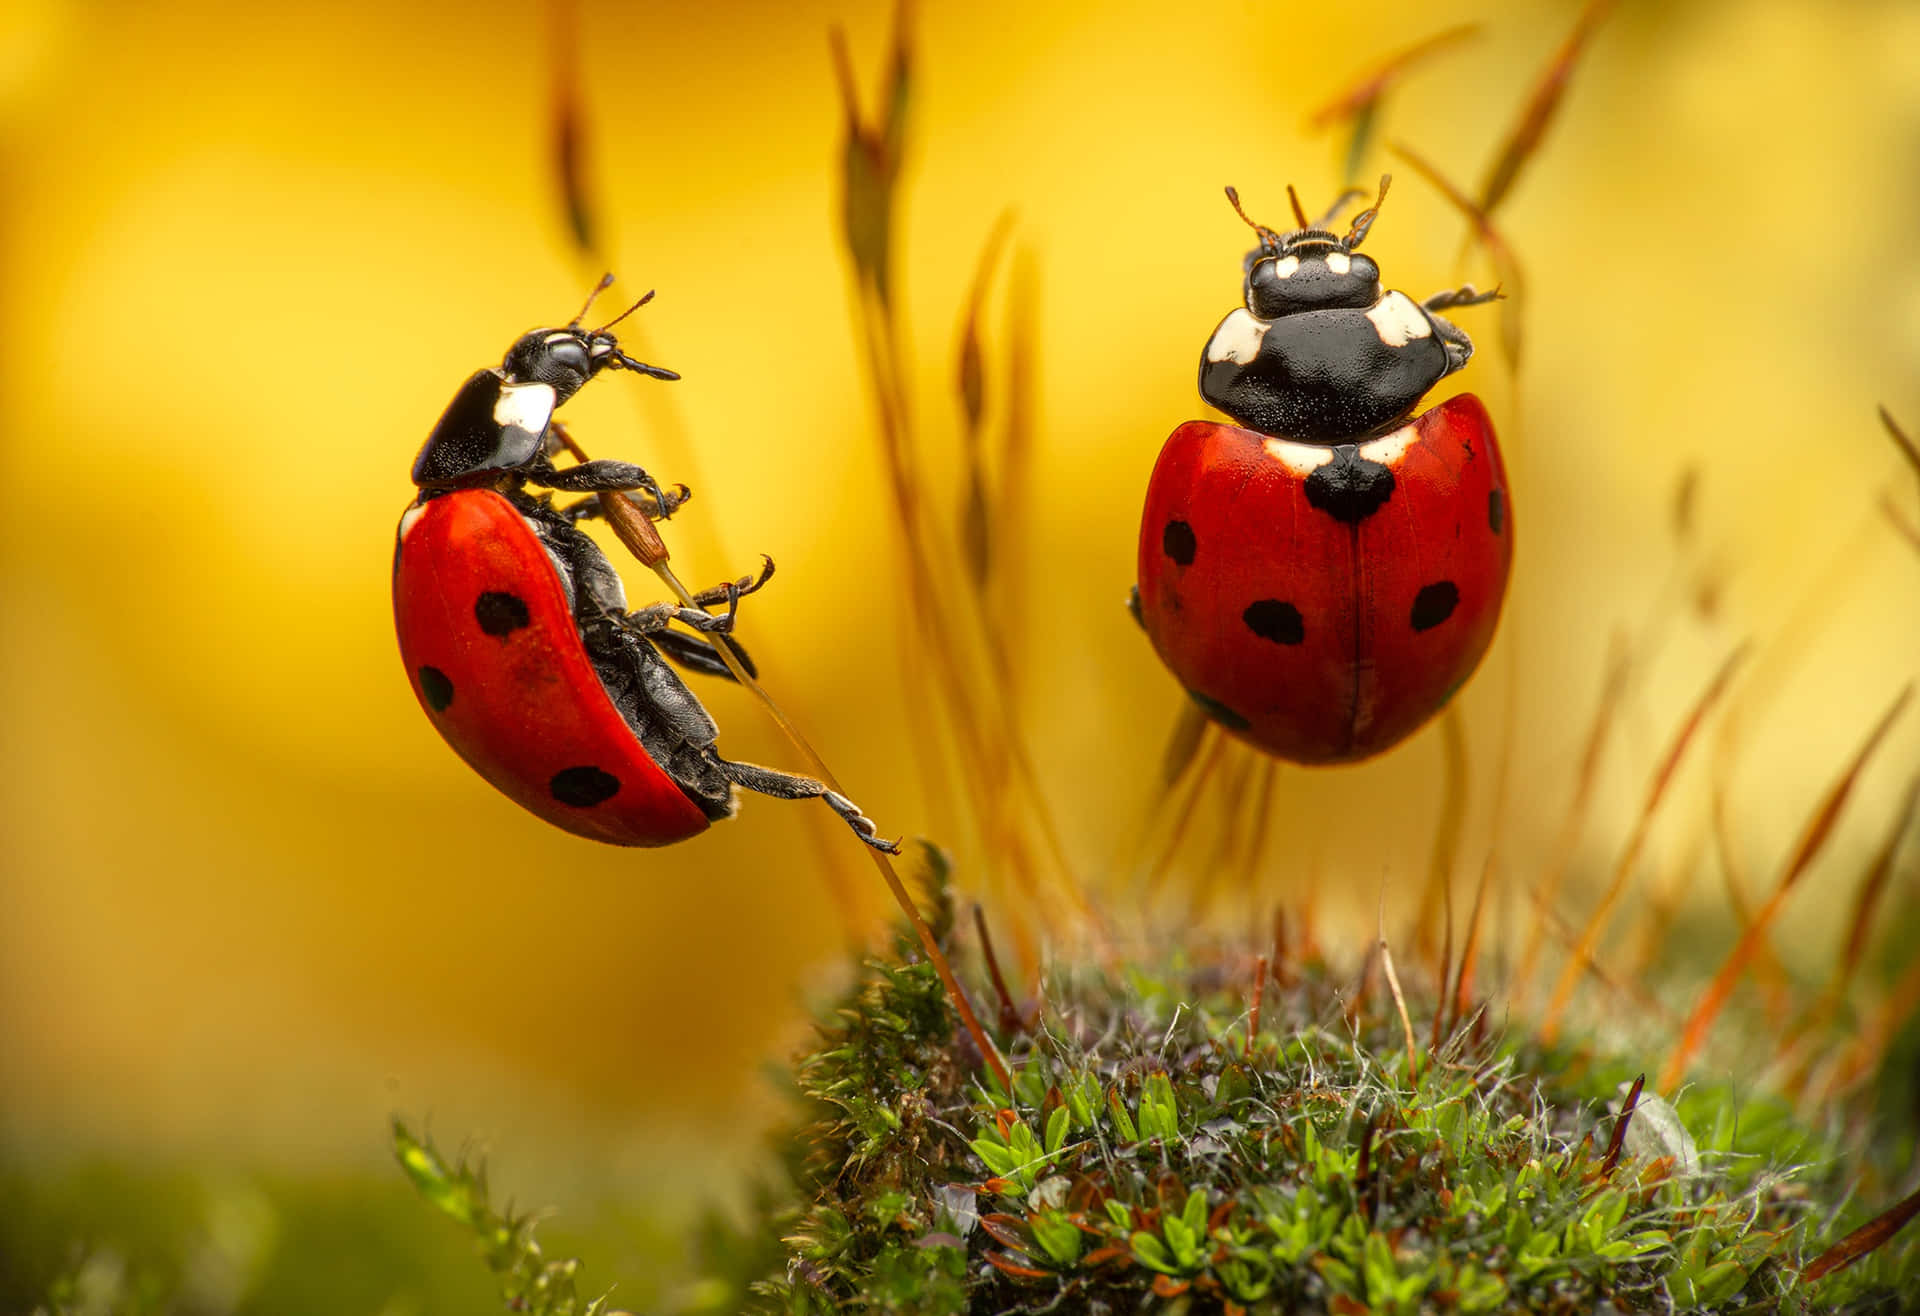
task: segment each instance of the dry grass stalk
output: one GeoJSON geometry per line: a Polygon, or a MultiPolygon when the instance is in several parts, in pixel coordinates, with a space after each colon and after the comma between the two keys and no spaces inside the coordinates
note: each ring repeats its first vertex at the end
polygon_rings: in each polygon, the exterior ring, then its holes
{"type": "Polygon", "coordinates": [[[1630,668],[1629,647],[1624,634],[1616,631],[1610,645],[1601,694],[1587,735],[1568,808],[1542,876],[1534,886],[1535,911],[1516,970],[1516,981],[1529,984],[1546,934],[1546,913],[1557,908],[1558,894],[1592,805],[1607,742],[1617,719],[1630,668]]]}
{"type": "Polygon", "coordinates": [[[1463,24],[1441,31],[1397,52],[1356,79],[1347,89],[1309,115],[1307,123],[1310,130],[1321,131],[1345,121],[1350,127],[1343,180],[1350,184],[1356,182],[1373,140],[1385,94],[1418,63],[1479,33],[1478,24],[1463,24]]]}
{"type": "Polygon", "coordinates": [[[1657,812],[1677,771],[1702,722],[1729,685],[1751,646],[1743,644],[1730,655],[1683,721],[1651,781],[1645,801],[1628,842],[1616,864],[1602,898],[1589,917],[1554,988],[1541,1023],[1541,1037],[1549,1043],[1557,1039],[1559,1023],[1584,968],[1590,964],[1609,917],[1633,873],[1657,812]]]}
{"type": "Polygon", "coordinates": [[[1590,0],[1577,19],[1574,28],[1549,61],[1527,99],[1521,113],[1495,157],[1480,190],[1478,209],[1490,216],[1510,192],[1537,151],[1565,93],[1573,71],[1591,35],[1612,7],[1612,0],[1590,0]]]}
{"type": "MultiPolygon", "coordinates": [[[[995,622],[969,577],[966,557],[928,503],[915,433],[894,257],[899,178],[909,137],[914,81],[910,7],[899,6],[879,116],[870,124],[863,115],[844,33],[834,31],[833,54],[846,115],[843,236],[854,266],[856,312],[904,569],[917,661],[930,676],[940,718],[958,760],[956,778],[977,824],[982,853],[998,856],[1002,866],[988,875],[1037,899],[1025,903],[1045,926],[1075,926],[1097,933],[1100,923],[1059,838],[1002,677],[1005,655],[995,653],[995,622]]],[[[979,377],[970,381],[963,363],[961,387],[962,425],[980,423],[988,386],[983,353],[972,358],[979,377]]],[[[923,764],[940,750],[934,736],[915,737],[923,764]]],[[[991,517],[984,522],[981,561],[993,556],[991,517]]],[[[1032,946],[1032,929],[1015,929],[1020,945],[1032,946]]],[[[1012,424],[1011,433],[1031,433],[1029,422],[1012,424]]]]}
{"type": "Polygon", "coordinates": [[[1882,1246],[1920,1212],[1920,1189],[1916,1191],[1824,1251],[1800,1272],[1802,1282],[1811,1283],[1853,1264],[1882,1246]]]}
{"type": "Polygon", "coordinates": [[[1457,702],[1450,702],[1441,717],[1441,725],[1444,769],[1442,802],[1430,855],[1428,879],[1415,920],[1415,950],[1429,959],[1440,949],[1440,980],[1444,982],[1447,963],[1451,955],[1452,917],[1452,879],[1470,794],[1470,773],[1463,718],[1457,702]]]}
{"type": "Polygon", "coordinates": [[[1782,908],[1786,898],[1827,842],[1861,772],[1909,702],[1915,688],[1910,684],[1902,691],[1870,733],[1857,754],[1811,815],[1769,898],[1725,960],[1693,1010],[1661,1074],[1659,1089],[1672,1091],[1704,1041],[1756,951],[1759,942],[1782,908]]]}
{"type": "Polygon", "coordinates": [[[1524,271],[1512,248],[1484,210],[1425,158],[1403,143],[1395,142],[1389,148],[1439,191],[1467,220],[1472,231],[1470,242],[1476,240],[1486,250],[1494,268],[1502,296],[1498,309],[1502,354],[1507,364],[1510,377],[1517,376],[1523,348],[1526,283],[1524,271]]]}

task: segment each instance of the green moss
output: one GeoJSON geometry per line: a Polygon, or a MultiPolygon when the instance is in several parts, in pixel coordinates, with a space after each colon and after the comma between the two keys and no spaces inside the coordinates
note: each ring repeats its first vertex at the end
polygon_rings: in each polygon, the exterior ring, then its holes
{"type": "Polygon", "coordinates": [[[792,1184],[761,1221],[783,1251],[751,1289],[756,1310],[792,1312],[1129,1312],[1146,1308],[1288,1312],[1591,1312],[1602,1309],[1782,1312],[1896,1309],[1899,1293],[1920,1289],[1920,1247],[1904,1238],[1812,1287],[1796,1283],[1799,1267],[1871,1211],[1832,1212],[1853,1188],[1852,1162],[1825,1133],[1800,1126],[1783,1104],[1722,1085],[1695,1085],[1671,1103],[1646,1093],[1610,1165],[1623,1081],[1647,1067],[1630,1057],[1540,1048],[1463,1029],[1411,1074],[1405,1037],[1392,1006],[1347,1013],[1346,984],[1317,969],[1267,993],[1261,1033],[1251,1040],[1237,962],[1194,960],[1171,970],[1057,974],[1047,985],[1041,1024],[1011,1047],[1015,1093],[989,1090],[961,1053],[936,977],[923,965],[874,962],[796,1070],[807,1111],[791,1135],[792,1184]]]}
{"type": "Polygon", "coordinates": [[[431,1142],[416,1137],[401,1119],[391,1125],[395,1153],[402,1169],[424,1199],[473,1235],[487,1266],[499,1280],[501,1298],[508,1310],[539,1316],[603,1316],[607,1311],[607,1297],[581,1298],[575,1285],[580,1263],[574,1258],[549,1259],[535,1237],[536,1213],[501,1210],[493,1205],[483,1162],[464,1159],[450,1163],[431,1142]]]}

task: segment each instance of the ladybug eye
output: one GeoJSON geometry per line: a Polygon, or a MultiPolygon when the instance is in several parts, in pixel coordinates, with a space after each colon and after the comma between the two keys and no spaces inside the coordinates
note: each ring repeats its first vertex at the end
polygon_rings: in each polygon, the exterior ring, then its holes
{"type": "Polygon", "coordinates": [[[587,349],[578,339],[569,337],[547,343],[547,355],[552,369],[585,376],[590,373],[587,349]]]}

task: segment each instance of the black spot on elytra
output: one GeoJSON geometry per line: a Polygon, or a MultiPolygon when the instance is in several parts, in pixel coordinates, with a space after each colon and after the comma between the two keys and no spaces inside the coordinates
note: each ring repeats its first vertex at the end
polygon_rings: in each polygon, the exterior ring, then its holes
{"type": "Polygon", "coordinates": [[[516,595],[507,592],[490,591],[481,593],[475,604],[473,613],[479,625],[486,634],[502,638],[530,624],[530,614],[526,603],[516,595]]]}
{"type": "Polygon", "coordinates": [[[613,797],[622,788],[619,779],[596,766],[584,765],[563,769],[550,779],[550,794],[560,803],[579,808],[593,807],[613,797]]]}
{"type": "Polygon", "coordinates": [[[1414,631],[1426,631],[1444,623],[1452,614],[1459,603],[1459,590],[1453,582],[1443,580],[1423,587],[1416,597],[1411,610],[1410,622],[1414,631]]]}
{"type": "Polygon", "coordinates": [[[1189,688],[1188,695],[1210,718],[1231,730],[1246,730],[1250,725],[1247,719],[1222,703],[1189,688]]]}
{"type": "Polygon", "coordinates": [[[1491,488],[1488,495],[1488,524],[1491,531],[1497,535],[1503,532],[1505,518],[1504,497],[1501,488],[1491,488]]]}
{"type": "Polygon", "coordinates": [[[421,692],[430,708],[436,712],[445,710],[451,703],[454,697],[454,687],[450,679],[438,668],[424,664],[418,671],[421,692]]]}
{"type": "Polygon", "coordinates": [[[1298,645],[1304,641],[1304,625],[1302,616],[1296,606],[1289,602],[1272,599],[1262,599],[1248,606],[1243,612],[1243,621],[1256,636],[1283,645],[1298,645]]]}
{"type": "Polygon", "coordinates": [[[1310,505],[1344,523],[1355,524],[1365,519],[1388,501],[1396,486],[1392,470],[1386,465],[1358,456],[1356,444],[1334,446],[1332,459],[1315,470],[1305,481],[1304,491],[1310,505]]]}
{"type": "Polygon", "coordinates": [[[1191,526],[1186,521],[1170,520],[1163,530],[1162,542],[1163,552],[1179,566],[1187,566],[1193,562],[1197,548],[1197,539],[1191,526]]]}

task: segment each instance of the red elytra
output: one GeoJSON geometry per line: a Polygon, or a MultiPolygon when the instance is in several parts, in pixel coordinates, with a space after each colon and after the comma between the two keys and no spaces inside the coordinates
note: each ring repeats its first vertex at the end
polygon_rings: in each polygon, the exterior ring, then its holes
{"type": "Polygon", "coordinates": [[[1512,525],[1506,479],[1491,422],[1477,397],[1458,394],[1386,435],[1342,445],[1294,442],[1223,423],[1196,421],[1181,425],[1165,443],[1148,488],[1138,552],[1139,617],[1160,657],[1207,712],[1235,735],[1279,757],[1309,765],[1350,762],[1381,753],[1424,725],[1471,675],[1490,643],[1499,616],[1512,556],[1512,525]],[[1323,506],[1327,474],[1340,463],[1371,473],[1359,482],[1361,510],[1343,505],[1339,517],[1323,506]],[[1308,480],[1322,473],[1311,498],[1308,480]]]}
{"type": "Polygon", "coordinates": [[[394,567],[394,611],[400,647],[416,696],[439,732],[465,761],[503,793],[553,825],[590,839],[627,846],[662,846],[694,836],[709,827],[708,816],[647,753],[602,686],[577,630],[563,587],[543,546],[511,503],[492,490],[471,488],[433,497],[409,512],[402,522],[394,567]],[[482,598],[516,601],[489,612],[482,598]],[[569,803],[555,798],[556,788],[572,796],[569,803]]]}

